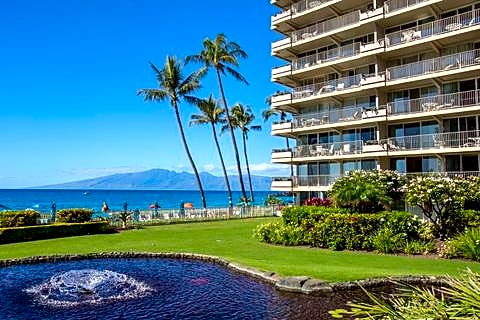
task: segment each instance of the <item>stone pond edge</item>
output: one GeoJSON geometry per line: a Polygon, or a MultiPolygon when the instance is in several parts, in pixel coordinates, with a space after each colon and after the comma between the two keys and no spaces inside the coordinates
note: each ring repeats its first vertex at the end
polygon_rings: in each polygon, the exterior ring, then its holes
{"type": "Polygon", "coordinates": [[[79,260],[88,259],[113,258],[164,258],[197,260],[222,266],[229,269],[273,285],[277,290],[298,293],[316,295],[327,295],[334,292],[344,291],[358,289],[361,287],[368,289],[377,287],[390,286],[394,283],[398,283],[423,286],[430,285],[438,286],[445,285],[445,278],[434,276],[409,276],[382,278],[377,278],[354,281],[330,283],[320,279],[316,279],[305,276],[298,276],[282,277],[272,272],[265,272],[249,267],[242,266],[219,257],[208,255],[189,253],[174,253],[168,252],[160,253],[138,252],[104,252],[87,254],[36,256],[23,258],[7,259],[0,260],[0,268],[15,265],[79,260]]]}

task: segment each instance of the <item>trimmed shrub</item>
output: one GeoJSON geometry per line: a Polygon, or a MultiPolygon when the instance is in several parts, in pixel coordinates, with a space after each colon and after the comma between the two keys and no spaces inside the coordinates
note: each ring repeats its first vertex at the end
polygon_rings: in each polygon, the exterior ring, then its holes
{"type": "Polygon", "coordinates": [[[88,223],[58,224],[10,228],[6,228],[0,229],[0,244],[8,243],[29,241],[54,238],[74,236],[94,234],[110,233],[115,232],[107,222],[90,222],[88,223]]]}
{"type": "Polygon", "coordinates": [[[268,243],[275,244],[280,244],[290,246],[298,245],[303,244],[303,231],[300,227],[296,227],[289,225],[285,225],[279,222],[266,223],[268,224],[259,225],[254,231],[254,236],[257,240],[268,243]]]}
{"type": "Polygon", "coordinates": [[[0,228],[20,227],[23,226],[32,226],[36,225],[37,221],[40,217],[40,213],[34,210],[24,210],[20,211],[10,211],[0,212],[0,228]]]}
{"type": "Polygon", "coordinates": [[[405,234],[407,239],[418,239],[421,222],[418,216],[411,214],[413,213],[402,211],[393,211],[391,212],[386,212],[384,220],[382,220],[384,227],[391,229],[394,234],[405,234]]]}
{"type": "Polygon", "coordinates": [[[56,221],[62,223],[82,223],[91,221],[92,213],[93,215],[93,210],[89,209],[81,208],[72,208],[70,209],[64,209],[57,211],[56,216],[56,221]]]}

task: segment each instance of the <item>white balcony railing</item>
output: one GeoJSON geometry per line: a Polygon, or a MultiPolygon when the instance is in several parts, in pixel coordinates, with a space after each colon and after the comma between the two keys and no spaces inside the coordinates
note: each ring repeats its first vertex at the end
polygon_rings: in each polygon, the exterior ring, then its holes
{"type": "Polygon", "coordinates": [[[468,51],[426,60],[397,66],[386,69],[386,77],[387,81],[390,81],[426,75],[434,73],[457,69],[480,64],[480,49],[468,51]]]}
{"type": "Polygon", "coordinates": [[[329,186],[334,184],[336,180],[342,176],[338,175],[310,175],[308,176],[294,176],[293,179],[293,186],[296,187],[304,187],[329,186]]]}
{"type": "Polygon", "coordinates": [[[278,21],[290,16],[291,14],[291,10],[289,9],[278,13],[271,17],[271,23],[274,24],[278,22],[278,21]]]}
{"type": "Polygon", "coordinates": [[[361,85],[362,75],[357,75],[331,80],[320,83],[312,84],[299,87],[293,89],[293,99],[300,99],[308,97],[314,95],[319,95],[333,92],[343,90],[359,87],[361,85]]]}
{"type": "Polygon", "coordinates": [[[310,67],[317,64],[324,63],[332,61],[343,58],[351,57],[356,55],[360,53],[360,43],[356,43],[332,49],[315,54],[299,58],[292,61],[293,70],[298,70],[310,67]]]}
{"type": "Polygon", "coordinates": [[[353,107],[346,108],[336,107],[328,111],[311,113],[306,113],[295,116],[292,121],[293,129],[309,127],[313,126],[346,122],[371,118],[386,117],[386,111],[384,106],[378,109],[368,103],[366,104],[360,104],[353,107]]]}
{"type": "Polygon", "coordinates": [[[360,20],[360,10],[355,11],[332,19],[317,23],[311,26],[292,32],[292,43],[303,40],[313,37],[345,27],[351,25],[358,23],[360,20]]]}
{"type": "Polygon", "coordinates": [[[388,13],[404,9],[430,0],[388,0],[384,2],[384,7],[385,13],[388,13]]]}
{"type": "Polygon", "coordinates": [[[333,1],[331,0],[302,0],[293,4],[291,8],[293,15],[299,14],[303,12],[320,6],[324,4],[333,1]]]}
{"type": "Polygon", "coordinates": [[[431,149],[454,148],[480,148],[480,130],[473,130],[471,131],[449,132],[408,136],[394,137],[383,139],[378,143],[389,151],[398,151],[421,150],[431,149]]]}
{"type": "Polygon", "coordinates": [[[288,75],[290,74],[292,70],[291,65],[287,64],[289,65],[285,65],[278,67],[272,68],[272,77],[278,77],[284,75],[288,75]]]}
{"type": "Polygon", "coordinates": [[[391,33],[385,35],[386,48],[406,43],[435,36],[478,25],[480,24],[480,9],[434,21],[420,25],[414,28],[399,31],[391,33]]]}
{"type": "Polygon", "coordinates": [[[357,140],[355,141],[337,142],[331,143],[327,143],[306,145],[302,145],[298,146],[293,149],[293,158],[315,157],[322,156],[331,156],[346,155],[357,154],[362,153],[363,140],[357,140]]]}
{"type": "Polygon", "coordinates": [[[443,110],[459,108],[480,105],[480,90],[474,90],[470,91],[467,91],[455,93],[432,96],[415,99],[398,101],[387,103],[386,108],[389,115],[408,114],[422,112],[435,112],[443,110]]]}

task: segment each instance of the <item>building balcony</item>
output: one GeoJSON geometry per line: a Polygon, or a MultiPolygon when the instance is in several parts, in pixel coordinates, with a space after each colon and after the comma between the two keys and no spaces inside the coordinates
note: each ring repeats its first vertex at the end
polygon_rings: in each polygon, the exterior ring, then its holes
{"type": "Polygon", "coordinates": [[[272,71],[271,80],[272,82],[276,81],[278,82],[281,78],[285,78],[291,76],[292,72],[292,66],[289,64],[282,66],[273,68],[272,71]]]}
{"type": "MultiPolygon", "coordinates": [[[[375,141],[371,145],[376,147],[371,147],[368,143],[361,140],[357,140],[355,141],[350,141],[327,143],[318,144],[302,145],[293,148],[293,160],[305,158],[343,158],[347,156],[349,158],[356,155],[380,151],[385,152],[388,150],[381,148],[380,149],[376,146],[382,146],[375,141]]],[[[379,156],[379,154],[375,154],[375,156],[379,156]]]]}
{"type": "Polygon", "coordinates": [[[441,0],[432,1],[430,0],[387,0],[384,4],[384,9],[385,15],[390,14],[396,14],[401,11],[410,10],[412,10],[416,8],[421,5],[425,5],[438,2],[441,0]]]}
{"type": "MultiPolygon", "coordinates": [[[[480,151],[480,130],[473,130],[471,131],[449,132],[429,134],[395,137],[380,140],[379,143],[382,147],[391,153],[394,152],[402,153],[404,152],[422,150],[422,153],[449,153],[469,151],[477,152],[480,151]]],[[[418,154],[418,152],[414,152],[413,154],[418,154]]]]}
{"type": "Polygon", "coordinates": [[[386,111],[385,107],[378,109],[368,104],[358,105],[354,107],[346,108],[333,108],[329,111],[312,113],[301,114],[294,117],[292,123],[292,130],[300,130],[311,127],[327,125],[336,125],[361,120],[363,124],[370,119],[375,122],[386,120],[386,111]]]}
{"type": "Polygon", "coordinates": [[[291,149],[273,149],[272,152],[272,163],[290,163],[292,158],[292,156],[293,154],[291,149]]]}
{"type": "Polygon", "coordinates": [[[465,178],[473,176],[480,176],[480,171],[447,171],[445,172],[417,172],[405,173],[401,173],[399,174],[404,175],[410,178],[412,177],[421,176],[443,176],[452,178],[457,177],[461,178],[465,178]]]}
{"type": "Polygon", "coordinates": [[[272,135],[280,134],[285,133],[290,133],[292,129],[292,121],[289,120],[287,121],[276,122],[272,123],[272,132],[271,130],[272,135]]]}
{"type": "Polygon", "coordinates": [[[292,102],[292,94],[289,92],[285,92],[271,96],[271,107],[274,108],[289,104],[292,102]]]}
{"type": "Polygon", "coordinates": [[[300,188],[320,187],[330,187],[342,176],[338,175],[309,175],[307,176],[293,176],[293,185],[294,189],[300,188]]]}
{"type": "Polygon", "coordinates": [[[273,177],[272,179],[271,186],[271,190],[274,191],[291,191],[293,186],[293,181],[292,177],[273,177]]]}
{"type": "Polygon", "coordinates": [[[272,50],[271,54],[275,56],[276,55],[278,55],[280,51],[287,49],[291,47],[291,39],[290,37],[286,37],[286,38],[276,41],[272,42],[271,48],[272,50]]]}
{"type": "Polygon", "coordinates": [[[480,9],[460,14],[450,17],[426,23],[411,29],[403,30],[391,33],[385,35],[385,42],[387,50],[392,47],[408,43],[413,43],[434,37],[443,36],[449,36],[458,30],[462,30],[468,28],[472,28],[480,25],[480,9]]]}
{"type": "Polygon", "coordinates": [[[398,116],[422,113],[431,113],[436,115],[463,112],[469,111],[469,108],[480,106],[480,90],[473,90],[471,91],[467,91],[455,93],[447,94],[425,97],[417,99],[403,100],[387,103],[386,107],[389,116],[398,116]]]}
{"type": "Polygon", "coordinates": [[[384,74],[371,74],[367,75],[357,74],[359,75],[350,76],[341,78],[299,87],[293,89],[292,94],[292,100],[309,99],[313,99],[322,95],[331,95],[368,85],[375,84],[384,83],[385,79],[384,74]]]}
{"type": "Polygon", "coordinates": [[[466,68],[471,67],[480,66],[480,49],[462,52],[455,54],[443,56],[418,62],[391,67],[386,69],[386,75],[387,85],[391,82],[418,77],[425,77],[430,78],[443,75],[445,72],[452,73],[464,72],[466,68]]]}
{"type": "Polygon", "coordinates": [[[291,9],[287,9],[287,10],[280,12],[271,17],[271,23],[272,29],[275,29],[275,25],[280,23],[283,22],[290,20],[292,13],[291,9]]]}

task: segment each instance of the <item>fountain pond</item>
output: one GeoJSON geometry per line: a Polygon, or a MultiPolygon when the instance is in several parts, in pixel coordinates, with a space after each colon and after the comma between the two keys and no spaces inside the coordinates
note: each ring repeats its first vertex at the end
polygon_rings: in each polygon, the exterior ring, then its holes
{"type": "Polygon", "coordinates": [[[277,291],[270,285],[232,271],[219,265],[193,260],[179,260],[164,258],[102,258],[79,260],[15,265],[0,268],[0,311],[1,319],[7,320],[14,319],[46,320],[93,319],[331,319],[327,310],[342,307],[359,293],[348,292],[322,297],[294,294],[277,291]]]}

